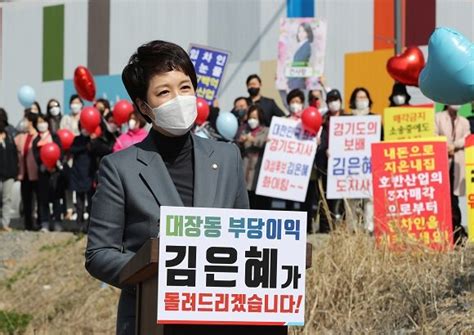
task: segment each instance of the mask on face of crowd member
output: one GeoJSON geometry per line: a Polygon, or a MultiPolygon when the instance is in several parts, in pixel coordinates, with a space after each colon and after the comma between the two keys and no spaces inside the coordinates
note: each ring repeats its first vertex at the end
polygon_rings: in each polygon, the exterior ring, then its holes
{"type": "Polygon", "coordinates": [[[259,120],[254,118],[252,118],[248,120],[248,124],[249,126],[252,130],[257,128],[259,125],[259,120]]]}

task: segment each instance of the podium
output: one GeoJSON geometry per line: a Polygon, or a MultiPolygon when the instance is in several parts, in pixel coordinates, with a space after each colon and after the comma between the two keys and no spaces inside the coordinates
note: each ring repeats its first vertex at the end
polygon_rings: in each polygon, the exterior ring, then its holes
{"type": "MultiPolygon", "coordinates": [[[[288,335],[288,330],[287,326],[271,326],[217,325],[160,325],[156,323],[157,311],[157,292],[159,245],[159,238],[154,238],[148,240],[125,266],[120,273],[120,283],[123,285],[136,285],[136,335],[194,335],[198,334],[215,335],[229,334],[236,335],[288,335]]],[[[312,259],[312,245],[307,242],[306,249],[306,268],[311,267],[312,259]]]]}

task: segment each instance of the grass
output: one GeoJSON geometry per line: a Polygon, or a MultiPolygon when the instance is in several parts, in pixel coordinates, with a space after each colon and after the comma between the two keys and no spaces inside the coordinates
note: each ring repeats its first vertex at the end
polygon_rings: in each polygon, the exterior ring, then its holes
{"type": "MultiPolygon", "coordinates": [[[[351,232],[341,226],[328,236],[311,235],[310,240],[313,244],[313,264],[306,274],[306,321],[304,327],[290,327],[290,334],[295,335],[362,333],[375,334],[412,332],[419,333],[474,333],[474,294],[472,286],[474,271],[474,255],[472,247],[462,248],[447,252],[436,252],[414,245],[403,253],[375,247],[374,238],[362,232],[351,232]]],[[[43,241],[24,259],[17,262],[18,269],[0,287],[0,310],[14,311],[20,315],[32,315],[27,324],[25,317],[18,319],[17,328],[13,328],[18,333],[24,329],[25,334],[115,334],[115,321],[119,291],[107,286],[103,288],[100,282],[90,277],[84,269],[84,251],[86,239],[62,235],[56,240],[43,241]]],[[[8,314],[8,320],[15,320],[10,316],[15,314],[8,314]]]]}
{"type": "Polygon", "coordinates": [[[32,315],[28,314],[20,314],[15,312],[9,311],[4,311],[0,310],[0,333],[5,334],[11,335],[22,334],[24,333],[29,323],[33,319],[32,315]]]}

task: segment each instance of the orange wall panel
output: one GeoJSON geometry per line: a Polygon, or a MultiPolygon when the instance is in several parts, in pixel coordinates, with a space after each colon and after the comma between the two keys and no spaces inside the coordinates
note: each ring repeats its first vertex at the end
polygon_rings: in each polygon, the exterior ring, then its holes
{"type": "Polygon", "coordinates": [[[394,0],[374,0],[374,50],[393,48],[394,46],[394,0]]]}
{"type": "Polygon", "coordinates": [[[349,111],[349,101],[352,91],[357,87],[364,87],[369,90],[372,99],[374,103],[372,107],[372,112],[382,114],[384,108],[388,106],[389,102],[388,100],[394,81],[389,75],[386,70],[386,64],[388,59],[393,56],[393,49],[385,49],[369,52],[351,53],[345,54],[345,109],[349,111]]]}

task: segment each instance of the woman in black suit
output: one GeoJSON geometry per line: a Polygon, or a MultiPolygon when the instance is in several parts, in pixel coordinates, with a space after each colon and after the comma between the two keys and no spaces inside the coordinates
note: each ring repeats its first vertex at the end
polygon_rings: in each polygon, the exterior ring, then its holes
{"type": "MultiPolygon", "coordinates": [[[[304,22],[299,25],[296,37],[299,44],[299,46],[293,57],[292,67],[308,67],[311,56],[311,44],[314,38],[312,29],[310,23],[304,22]]],[[[288,80],[288,90],[299,89],[306,89],[305,80],[307,79],[303,77],[289,77],[288,80]]]]}

